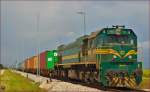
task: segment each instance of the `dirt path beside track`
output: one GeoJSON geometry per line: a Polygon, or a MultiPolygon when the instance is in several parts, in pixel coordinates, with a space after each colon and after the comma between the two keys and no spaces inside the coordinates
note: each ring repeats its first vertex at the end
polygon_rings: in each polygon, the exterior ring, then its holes
{"type": "Polygon", "coordinates": [[[98,89],[85,86],[79,84],[75,84],[67,82],[62,81],[60,80],[52,79],[52,82],[48,82],[47,83],[47,79],[49,81],[49,78],[40,76],[37,76],[33,74],[27,73],[22,72],[13,70],[13,71],[18,73],[25,77],[29,76],[27,77],[37,83],[40,83],[40,86],[39,87],[44,89],[48,91],[49,92],[54,92],[52,91],[57,92],[77,92],[81,91],[79,92],[83,91],[86,92],[84,91],[89,92],[105,92],[98,89]]]}
{"type": "Polygon", "coordinates": [[[2,75],[3,74],[5,70],[3,69],[0,70],[0,75],[2,75]]]}

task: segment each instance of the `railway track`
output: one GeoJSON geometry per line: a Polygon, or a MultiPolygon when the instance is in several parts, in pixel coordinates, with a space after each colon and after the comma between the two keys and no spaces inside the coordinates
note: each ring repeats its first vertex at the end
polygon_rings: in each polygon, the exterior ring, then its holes
{"type": "Polygon", "coordinates": [[[59,80],[72,83],[74,84],[78,84],[89,87],[98,89],[99,90],[111,92],[148,92],[150,91],[146,91],[141,89],[134,89],[123,87],[103,87],[101,86],[97,83],[85,83],[80,81],[69,79],[71,80],[64,79],[66,80],[62,79],[56,79],[59,80]]]}
{"type": "Polygon", "coordinates": [[[107,89],[108,91],[119,92],[148,92],[140,89],[135,89],[125,88],[121,87],[123,88],[119,87],[121,88],[117,87],[119,88],[113,88],[111,87],[107,89]]]}

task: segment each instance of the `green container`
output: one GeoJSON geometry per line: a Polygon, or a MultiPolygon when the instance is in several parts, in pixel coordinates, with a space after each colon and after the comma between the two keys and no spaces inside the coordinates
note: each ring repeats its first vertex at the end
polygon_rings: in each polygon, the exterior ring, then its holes
{"type": "Polygon", "coordinates": [[[53,51],[48,51],[47,54],[47,61],[46,59],[47,64],[46,62],[47,66],[46,64],[47,69],[51,69],[49,70],[54,69],[55,64],[58,62],[58,57],[57,50],[51,50],[53,51]]]}

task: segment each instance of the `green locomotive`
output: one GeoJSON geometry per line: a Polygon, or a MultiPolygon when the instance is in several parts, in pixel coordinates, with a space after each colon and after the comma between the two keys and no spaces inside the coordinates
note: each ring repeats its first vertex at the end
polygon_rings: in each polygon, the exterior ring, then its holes
{"type": "Polygon", "coordinates": [[[85,81],[85,82],[96,83],[96,82],[104,86],[119,87],[128,87],[133,88],[140,84],[142,80],[142,62],[138,62],[137,59],[137,37],[133,31],[131,30],[133,29],[127,29],[123,26],[120,26],[116,25],[118,26],[114,26],[111,28],[104,28],[95,32],[93,32],[89,35],[87,35],[80,37],[73,42],[67,45],[61,45],[57,48],[58,52],[59,61],[58,62],[55,66],[55,68],[53,72],[53,76],[55,77],[73,79],[85,81]]]}
{"type": "MultiPolygon", "coordinates": [[[[127,29],[123,26],[120,26],[116,25],[118,26],[114,26],[111,28],[104,28],[95,32],[93,32],[89,35],[86,35],[78,38],[73,42],[66,45],[61,45],[57,47],[57,50],[46,51],[40,54],[40,71],[42,75],[49,75],[50,72],[51,77],[58,78],[62,78],[79,80],[90,83],[97,83],[101,85],[101,86],[118,87],[125,87],[134,88],[138,86],[141,82],[142,80],[142,62],[137,60],[137,37],[135,33],[134,33],[132,29],[127,29]]],[[[27,71],[31,68],[35,70],[35,73],[37,69],[38,55],[34,60],[30,60],[26,59],[26,61],[31,61],[28,63],[29,62],[24,62],[24,68],[23,70],[30,72],[32,71],[27,71]]]]}

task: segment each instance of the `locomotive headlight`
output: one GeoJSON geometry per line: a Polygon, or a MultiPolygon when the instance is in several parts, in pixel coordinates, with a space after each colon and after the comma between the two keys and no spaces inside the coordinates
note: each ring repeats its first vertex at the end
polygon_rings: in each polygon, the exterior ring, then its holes
{"type": "Polygon", "coordinates": [[[113,55],[113,58],[117,58],[117,56],[115,55],[113,55]]]}
{"type": "Polygon", "coordinates": [[[130,59],[133,57],[130,55],[127,57],[130,59]]]}

